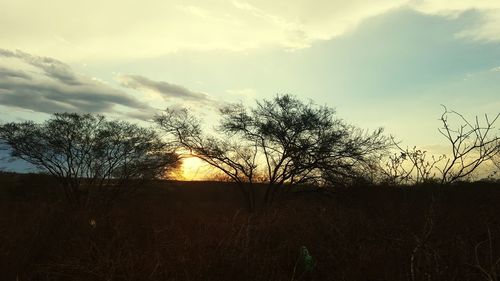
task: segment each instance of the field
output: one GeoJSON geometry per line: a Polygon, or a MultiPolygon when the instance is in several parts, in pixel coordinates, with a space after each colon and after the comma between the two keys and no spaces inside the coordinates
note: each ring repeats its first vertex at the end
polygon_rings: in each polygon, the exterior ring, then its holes
{"type": "Polygon", "coordinates": [[[375,187],[362,186],[335,190],[328,193],[305,190],[281,194],[273,206],[250,213],[246,211],[238,190],[231,183],[158,181],[143,187],[140,191],[120,202],[106,215],[98,215],[76,210],[65,204],[59,196],[60,190],[51,178],[39,175],[2,174],[0,180],[0,280],[264,280],[500,280],[500,188],[499,184],[475,183],[451,186],[375,187]],[[312,264],[302,252],[304,246],[313,259],[312,264]]]}

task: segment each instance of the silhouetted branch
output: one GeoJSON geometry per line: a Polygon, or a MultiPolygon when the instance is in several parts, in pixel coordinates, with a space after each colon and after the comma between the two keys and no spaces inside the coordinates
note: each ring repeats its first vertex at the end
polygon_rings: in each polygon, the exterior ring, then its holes
{"type": "Polygon", "coordinates": [[[500,147],[500,138],[497,136],[490,136],[494,130],[494,125],[500,115],[500,113],[495,116],[492,120],[485,113],[484,124],[481,124],[477,115],[472,122],[468,120],[462,115],[454,111],[450,111],[443,105],[444,111],[440,119],[442,123],[443,127],[438,130],[448,141],[451,145],[451,154],[441,171],[442,177],[441,183],[452,183],[456,181],[467,177],[486,161],[492,160],[494,156],[498,155],[500,147]],[[452,128],[448,120],[450,115],[456,117],[461,124],[456,128],[452,128]]]}
{"type": "Polygon", "coordinates": [[[296,184],[325,182],[332,183],[342,174],[344,179],[354,179],[346,175],[356,172],[356,178],[362,173],[357,171],[374,164],[375,155],[388,148],[388,140],[383,134],[382,128],[369,133],[349,125],[334,117],[334,110],[325,106],[318,106],[312,103],[305,103],[290,95],[277,95],[274,99],[258,101],[255,107],[247,108],[241,104],[232,104],[221,109],[222,118],[217,131],[220,137],[210,137],[203,134],[200,128],[200,122],[185,110],[166,110],[163,114],[156,117],[156,122],[168,135],[173,136],[176,141],[193,155],[201,159],[226,174],[241,186],[253,183],[256,179],[267,184],[264,202],[270,204],[278,190],[285,185],[291,186],[296,184]]]}
{"type": "Polygon", "coordinates": [[[415,146],[411,149],[409,147],[403,148],[393,137],[392,140],[393,146],[400,151],[389,157],[389,162],[386,163],[384,171],[389,181],[394,184],[406,184],[411,183],[418,184],[431,181],[436,178],[436,170],[438,170],[438,164],[447,158],[445,155],[431,155],[429,160],[427,151],[419,149],[415,146]]]}

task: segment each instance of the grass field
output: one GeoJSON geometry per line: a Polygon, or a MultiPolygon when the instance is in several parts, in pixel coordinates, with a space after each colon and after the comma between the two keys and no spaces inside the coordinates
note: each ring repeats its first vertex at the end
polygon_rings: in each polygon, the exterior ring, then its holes
{"type": "Polygon", "coordinates": [[[282,194],[274,205],[251,214],[246,211],[238,190],[233,184],[212,182],[156,182],[150,184],[132,196],[120,201],[107,215],[96,215],[73,209],[60,200],[58,187],[51,178],[39,175],[25,175],[3,174],[0,179],[0,280],[281,280],[500,280],[500,186],[493,184],[465,184],[447,187],[437,186],[424,186],[400,188],[388,187],[356,187],[329,193],[305,192],[282,194]],[[304,245],[314,260],[312,269],[306,262],[300,252],[304,245]]]}

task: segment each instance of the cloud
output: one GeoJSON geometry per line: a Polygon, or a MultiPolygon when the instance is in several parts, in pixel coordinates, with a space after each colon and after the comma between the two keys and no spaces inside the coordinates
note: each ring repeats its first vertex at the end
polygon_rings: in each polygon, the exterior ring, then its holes
{"type": "Polygon", "coordinates": [[[257,91],[251,88],[247,88],[243,89],[232,89],[226,90],[226,93],[230,94],[232,96],[236,97],[240,100],[242,100],[247,103],[252,102],[257,99],[257,91]]]}
{"type": "Polygon", "coordinates": [[[117,105],[135,109],[148,109],[149,106],[139,101],[121,90],[115,89],[105,84],[74,72],[67,64],[52,58],[35,56],[24,52],[0,49],[0,103],[4,106],[16,107],[44,113],[65,112],[114,112],[117,105]]]}
{"type": "Polygon", "coordinates": [[[461,32],[457,33],[457,37],[468,38],[478,41],[500,41],[500,1],[494,0],[427,0],[423,0],[411,5],[410,6],[414,9],[425,14],[439,15],[452,19],[456,18],[461,14],[467,11],[477,11],[480,15],[479,20],[472,25],[464,28],[461,32]]]}
{"type": "Polygon", "coordinates": [[[46,57],[34,56],[19,50],[13,51],[2,49],[0,49],[0,57],[15,58],[19,59],[43,71],[45,75],[61,82],[65,84],[72,85],[78,85],[79,82],[75,75],[69,66],[59,61],[52,58],[46,57]]]}
{"type": "MultiPolygon", "coordinates": [[[[154,57],[185,50],[220,50],[245,51],[253,49],[273,47],[292,49],[307,48],[318,41],[331,39],[353,29],[366,19],[399,8],[414,9],[426,14],[436,14],[451,18],[465,11],[474,9],[481,13],[483,19],[474,26],[466,27],[462,36],[480,40],[500,40],[500,0],[354,0],[350,1],[336,0],[222,0],[149,0],[145,2],[114,0],[105,1],[91,0],[78,2],[62,0],[39,1],[25,0],[2,0],[0,4],[0,45],[9,48],[17,48],[69,60],[97,60],[154,57]]],[[[49,71],[58,71],[57,67],[49,71]]]]}
{"type": "Polygon", "coordinates": [[[162,81],[155,81],[143,76],[137,75],[118,75],[118,80],[122,86],[140,91],[151,91],[160,95],[165,101],[178,100],[185,102],[195,103],[213,107],[217,107],[219,104],[208,95],[204,93],[193,91],[182,86],[162,81]]]}
{"type": "Polygon", "coordinates": [[[0,66],[0,77],[15,78],[19,78],[23,79],[30,80],[30,76],[21,71],[16,70],[7,68],[0,66]]]}

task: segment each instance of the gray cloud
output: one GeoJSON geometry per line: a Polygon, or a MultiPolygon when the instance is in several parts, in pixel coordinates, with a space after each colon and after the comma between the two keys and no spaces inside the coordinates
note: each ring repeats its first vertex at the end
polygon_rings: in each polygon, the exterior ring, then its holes
{"type": "Polygon", "coordinates": [[[14,51],[0,49],[0,56],[20,59],[21,60],[43,71],[45,75],[46,75],[63,83],[70,85],[76,85],[80,84],[80,82],[69,66],[55,59],[47,57],[34,56],[24,52],[18,50],[14,51]]]}
{"type": "Polygon", "coordinates": [[[196,92],[182,86],[162,81],[155,81],[143,76],[137,75],[120,75],[118,79],[121,85],[125,87],[141,91],[142,90],[148,90],[153,91],[159,94],[167,101],[173,99],[178,99],[182,100],[201,104],[214,107],[218,107],[218,103],[212,99],[209,95],[200,92],[196,92]]]}
{"type": "Polygon", "coordinates": [[[24,52],[0,49],[0,58],[13,58],[33,67],[38,71],[22,71],[12,66],[0,65],[0,105],[11,106],[32,110],[38,112],[50,113],[67,111],[76,112],[113,112],[115,104],[131,108],[146,110],[150,107],[124,92],[74,72],[69,65],[52,58],[34,56],[24,52]]]}
{"type": "Polygon", "coordinates": [[[134,119],[136,119],[144,121],[152,121],[154,116],[159,113],[162,112],[158,109],[150,109],[148,110],[137,110],[130,112],[124,113],[123,116],[134,119]]]}
{"type": "Polygon", "coordinates": [[[22,71],[15,70],[2,67],[1,65],[0,68],[0,77],[18,78],[30,80],[30,76],[25,73],[22,71]]]}

